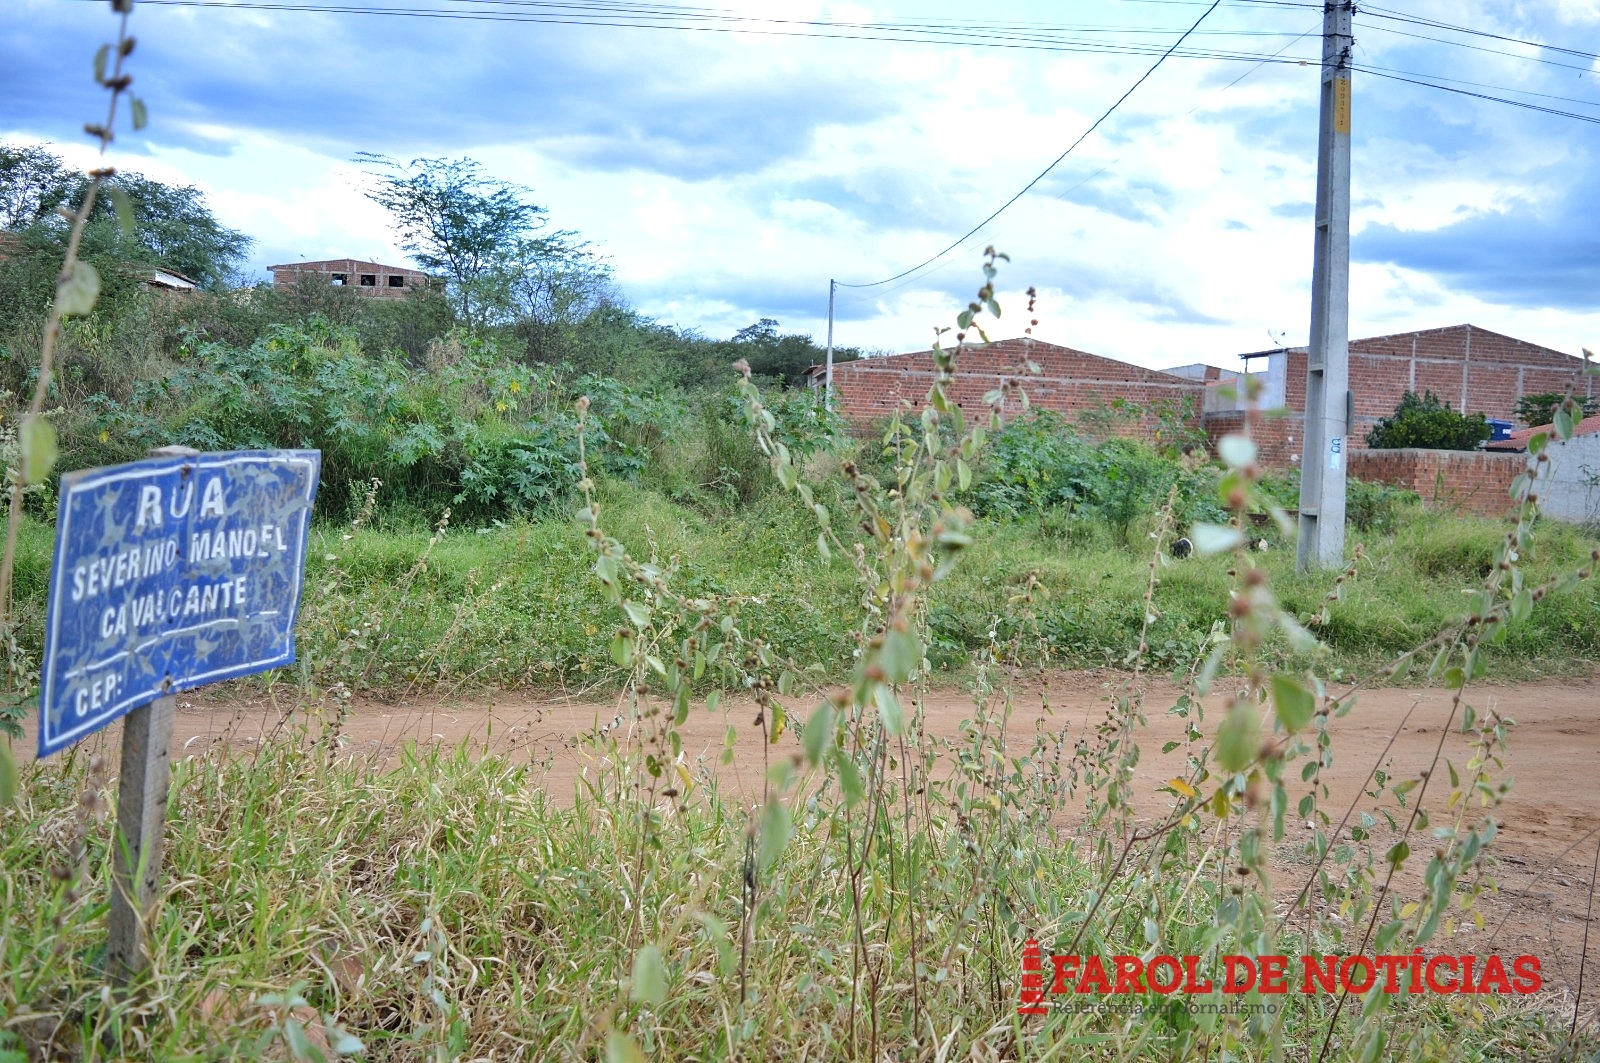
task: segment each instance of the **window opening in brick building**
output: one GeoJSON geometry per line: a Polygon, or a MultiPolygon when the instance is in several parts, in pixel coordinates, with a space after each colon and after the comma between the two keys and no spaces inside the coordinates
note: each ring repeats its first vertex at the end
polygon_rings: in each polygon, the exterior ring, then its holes
{"type": "Polygon", "coordinates": [[[376,287],[376,274],[361,274],[359,282],[361,286],[376,287]]]}
{"type": "Polygon", "coordinates": [[[387,278],[387,285],[391,288],[403,288],[405,285],[405,278],[401,275],[389,275],[387,278]]]}
{"type": "Polygon", "coordinates": [[[337,286],[344,286],[347,282],[347,275],[343,273],[335,273],[331,275],[331,284],[337,286]]]}

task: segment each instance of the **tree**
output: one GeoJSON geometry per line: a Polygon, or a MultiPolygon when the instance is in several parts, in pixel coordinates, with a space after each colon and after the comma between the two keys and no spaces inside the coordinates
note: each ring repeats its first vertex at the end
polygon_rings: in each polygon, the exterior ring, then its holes
{"type": "MultiPolygon", "coordinates": [[[[107,179],[82,237],[80,257],[95,266],[102,283],[101,311],[118,305],[138,291],[153,267],[175,270],[211,290],[224,289],[234,278],[252,240],[218,221],[198,188],[185,185],[170,185],[126,171],[107,179]]],[[[9,325],[47,311],[69,236],[68,222],[56,209],[81,203],[90,179],[44,148],[0,144],[0,220],[9,234],[5,256],[0,261],[0,323],[9,325]]]]}
{"type": "Polygon", "coordinates": [[[81,192],[82,176],[70,168],[58,157],[44,148],[20,145],[0,144],[0,230],[19,231],[52,214],[56,207],[66,204],[76,190],[81,192]]]}
{"type": "MultiPolygon", "coordinates": [[[[780,322],[771,318],[762,318],[758,322],[737,331],[731,341],[738,349],[737,357],[744,357],[755,375],[775,378],[792,387],[804,384],[806,370],[825,361],[826,349],[817,345],[810,335],[794,333],[784,334],[780,332],[780,322]]],[[[835,347],[833,360],[837,363],[855,360],[861,355],[858,348],[835,347]]]]}
{"type": "Polygon", "coordinates": [[[751,343],[762,344],[776,342],[778,338],[779,321],[771,318],[761,318],[758,322],[737,331],[733,337],[733,343],[751,343]]]}
{"type": "Polygon", "coordinates": [[[515,335],[526,344],[527,356],[534,361],[557,362],[568,359],[573,351],[579,324],[603,307],[620,305],[621,299],[613,284],[611,266],[569,230],[522,241],[501,267],[508,282],[507,293],[515,318],[515,335]]]}
{"type": "MultiPolygon", "coordinates": [[[[157,266],[178,272],[210,290],[223,290],[237,279],[238,267],[253,241],[242,232],[223,226],[215,217],[200,190],[190,185],[170,185],[133,173],[119,173],[108,181],[111,188],[125,194],[131,219],[133,247],[127,253],[141,265],[157,266]]],[[[119,223],[113,193],[97,204],[96,219],[107,224],[119,223]]]]}
{"type": "Polygon", "coordinates": [[[540,249],[537,237],[546,209],[525,200],[526,188],[485,176],[474,159],[422,158],[403,165],[383,156],[364,153],[360,157],[378,167],[378,185],[365,194],[391,214],[402,245],[423,270],[445,276],[449,294],[463,320],[472,328],[498,323],[514,314],[516,280],[528,259],[537,259],[540,249]]]}
{"type": "Polygon", "coordinates": [[[570,327],[603,305],[620,301],[612,280],[610,264],[593,252],[588,243],[573,243],[574,233],[561,231],[544,238],[523,242],[507,265],[511,267],[511,295],[520,318],[544,327],[570,327]]]}
{"type": "MultiPolygon", "coordinates": [[[[1525,396],[1517,401],[1514,415],[1526,425],[1534,427],[1549,425],[1554,421],[1555,412],[1567,397],[1563,393],[1551,392],[1525,396]]],[[[1581,418],[1591,416],[1600,411],[1600,401],[1582,396],[1574,396],[1581,418]]]]}
{"type": "Polygon", "coordinates": [[[1483,412],[1468,416],[1456,411],[1429,391],[1420,399],[1414,392],[1406,391],[1392,416],[1379,421],[1366,438],[1368,446],[1377,449],[1413,448],[1459,450],[1475,450],[1493,434],[1483,412]]]}

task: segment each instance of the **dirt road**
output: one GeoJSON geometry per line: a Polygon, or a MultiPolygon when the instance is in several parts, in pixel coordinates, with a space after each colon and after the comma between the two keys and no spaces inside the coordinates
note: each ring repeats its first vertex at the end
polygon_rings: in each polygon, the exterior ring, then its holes
{"type": "MultiPolygon", "coordinates": [[[[1552,980],[1576,985],[1596,850],[1600,842],[1600,690],[1594,683],[1562,681],[1473,688],[1468,701],[1481,713],[1492,711],[1514,720],[1507,766],[1515,783],[1503,808],[1494,871],[1501,893],[1484,904],[1488,927],[1461,929],[1450,948],[1469,953],[1511,948],[1540,955],[1552,980]]],[[[552,699],[511,693],[487,699],[456,701],[421,699],[391,704],[357,702],[342,730],[347,754],[390,758],[408,741],[454,744],[471,739],[499,752],[543,762],[551,794],[566,796],[581,773],[596,766],[578,743],[584,734],[615,725],[625,737],[629,727],[615,701],[552,699]]],[[[1413,776],[1431,762],[1443,738],[1443,754],[1463,769],[1471,754],[1463,737],[1445,729],[1452,706],[1448,693],[1437,690],[1382,689],[1363,693],[1349,716],[1333,721],[1335,764],[1326,777],[1340,809],[1359,794],[1374,764],[1397,779],[1413,776]]],[[[1019,694],[1011,732],[1027,742],[1045,711],[1049,731],[1065,728],[1072,737],[1092,731],[1126,678],[1114,672],[1064,672],[1031,683],[1019,694]]],[[[273,704],[180,701],[173,756],[192,754],[213,743],[249,748],[294,721],[273,704]]],[[[730,725],[740,733],[732,765],[714,767],[722,784],[754,792],[760,783],[762,747],[752,705],[729,700],[715,712],[694,711],[682,731],[686,757],[716,766],[730,725]]],[[[1145,699],[1150,724],[1137,774],[1140,812],[1156,816],[1167,806],[1156,788],[1183,769],[1181,748],[1163,757],[1162,744],[1182,738],[1183,721],[1166,712],[1175,690],[1158,683],[1145,699]]],[[[954,739],[974,706],[961,692],[943,692],[926,702],[926,720],[932,733],[954,739]]],[[[1425,802],[1441,823],[1448,782],[1441,774],[1425,802]]],[[[1278,870],[1290,893],[1299,887],[1306,869],[1291,862],[1278,870]]],[[[1208,735],[1222,719],[1213,705],[1200,729],[1208,735]]],[[[797,715],[806,715],[816,699],[794,699],[797,715]]],[[[1600,962],[1600,933],[1590,947],[1591,962],[1600,962]]]]}

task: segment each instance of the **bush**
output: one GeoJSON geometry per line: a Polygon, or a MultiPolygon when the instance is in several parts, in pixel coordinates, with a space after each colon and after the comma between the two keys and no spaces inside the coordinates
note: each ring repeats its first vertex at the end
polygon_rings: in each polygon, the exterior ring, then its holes
{"type": "Polygon", "coordinates": [[[1161,504],[1174,485],[1179,486],[1175,518],[1180,525],[1226,519],[1216,500],[1216,468],[1190,466],[1180,459],[1164,457],[1142,442],[1121,438],[1095,442],[1078,435],[1055,414],[1041,410],[1033,416],[1011,422],[995,438],[988,463],[975,490],[976,508],[984,514],[1011,518],[1058,509],[1108,524],[1118,542],[1127,546],[1135,522],[1161,504]]]}
{"type": "MultiPolygon", "coordinates": [[[[1389,535],[1398,531],[1406,520],[1415,514],[1420,504],[1420,496],[1407,489],[1348,477],[1346,481],[1346,519],[1349,526],[1359,532],[1389,535]]],[[[1300,469],[1289,468],[1263,478],[1259,485],[1262,495],[1273,503],[1287,510],[1296,510],[1300,502],[1300,469]]]]}
{"type": "MultiPolygon", "coordinates": [[[[429,349],[426,372],[417,372],[401,357],[371,357],[360,349],[354,331],[322,322],[305,329],[281,327],[246,347],[204,342],[183,356],[175,369],[138,384],[126,403],[101,395],[90,405],[96,414],[63,438],[64,468],[132,459],[154,445],[181,444],[204,450],[313,447],[323,451],[322,509],[338,511],[349,503],[351,485],[378,479],[385,485],[380,499],[430,520],[447,505],[464,522],[486,522],[542,509],[559,501],[580,479],[573,392],[552,376],[538,387],[529,368],[504,357],[492,342],[455,335],[429,349]]],[[[589,433],[591,469],[626,478],[636,475],[652,456],[652,449],[680,415],[677,406],[606,381],[579,380],[575,386],[595,390],[589,433]]]]}
{"type": "Polygon", "coordinates": [[[1346,518],[1349,525],[1359,531],[1391,534],[1398,530],[1404,517],[1420,505],[1420,496],[1413,491],[1379,483],[1371,483],[1348,477],[1346,484],[1346,518]]]}
{"type": "Polygon", "coordinates": [[[1468,416],[1454,410],[1429,390],[1421,399],[1413,392],[1407,391],[1391,417],[1381,420],[1366,437],[1368,446],[1377,449],[1413,448],[1473,451],[1492,436],[1492,430],[1482,412],[1468,416]]]}
{"type": "MultiPolygon", "coordinates": [[[[769,457],[752,445],[734,392],[727,388],[720,390],[703,389],[695,395],[700,414],[686,425],[672,457],[652,468],[649,477],[671,497],[704,511],[726,515],[741,510],[767,495],[777,483],[769,457]]],[[[849,437],[843,420],[822,405],[820,391],[773,391],[765,396],[764,408],[771,414],[791,453],[801,458],[824,453],[840,454],[849,437]]]]}

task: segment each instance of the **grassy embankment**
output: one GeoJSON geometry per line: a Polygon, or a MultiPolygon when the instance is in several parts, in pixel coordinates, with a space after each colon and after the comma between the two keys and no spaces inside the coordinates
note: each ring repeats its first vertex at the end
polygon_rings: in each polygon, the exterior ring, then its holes
{"type": "MultiPolygon", "coordinates": [[[[478,688],[613,689],[620,675],[607,650],[610,632],[624,618],[604,602],[578,525],[552,516],[483,529],[448,529],[430,548],[430,530],[360,529],[323,521],[312,535],[300,629],[301,667],[278,677],[279,683],[342,684],[370,693],[468,693],[478,688]]],[[[1029,662],[1067,668],[1120,666],[1138,645],[1150,543],[1143,535],[1123,549],[1103,526],[1076,522],[1068,534],[1047,518],[985,523],[970,559],[930,596],[931,661],[949,683],[963,680],[970,653],[987,644],[990,630],[1009,640],[1008,598],[1031,571],[1045,587],[1037,621],[1045,643],[1024,642],[1029,662]]],[[[685,591],[747,597],[742,623],[784,656],[824,665],[831,680],[847,674],[854,645],[851,621],[858,593],[847,563],[818,557],[809,516],[775,493],[736,513],[709,515],[642,488],[618,484],[607,492],[607,518],[638,551],[677,563],[685,591]]],[[[1372,677],[1388,660],[1429,637],[1465,610],[1462,590],[1487,574],[1503,524],[1415,510],[1394,534],[1351,532],[1367,557],[1319,634],[1328,648],[1323,672],[1372,677]]],[[[1547,601],[1491,649],[1494,679],[1589,675],[1600,658],[1600,588],[1591,584],[1547,601]]],[[[1226,615],[1230,557],[1177,561],[1161,569],[1150,661],[1158,668],[1191,664],[1215,622],[1226,615]]],[[[1332,574],[1297,575],[1291,547],[1278,540],[1260,559],[1287,607],[1303,614],[1314,612],[1333,585],[1332,574]]],[[[1597,540],[1577,529],[1547,522],[1539,526],[1526,572],[1535,581],[1579,565],[1597,540]]],[[[30,631],[40,627],[52,529],[32,523],[24,534],[17,588],[30,631]]]]}
{"type": "MultiPolygon", "coordinates": [[[[1428,798],[1452,811],[1449,871],[1428,871],[1433,893],[1407,901],[1384,883],[1387,855],[1337,831],[1305,923],[1276,924],[1286,888],[1257,873],[1273,826],[1258,788],[1302,775],[1323,747],[1238,740],[1216,754],[1244,767],[1212,773],[1212,750],[1197,742],[1165,833],[1143,836],[1126,817],[1125,786],[1146,708],[1137,690],[1117,700],[1118,726],[1076,748],[1040,733],[1026,756],[998,743],[1000,702],[978,707],[959,741],[890,730],[876,709],[841,713],[821,774],[786,775],[810,728],[795,719],[774,750],[773,792],[758,811],[719,795],[711,775],[660,763],[670,723],[643,719],[657,746],[591,737],[600,771],[570,801],[549,793],[541,767],[451,753],[409,754],[394,769],[337,757],[320,728],[292,729],[250,757],[212,751],[181,762],[174,783],[166,895],[154,926],[155,972],[132,1002],[102,996],[100,969],[107,878],[106,765],[81,754],[27,769],[19,804],[2,812],[0,1048],[68,1058],[314,1057],[351,1030],[374,1059],[502,1057],[632,1060],[640,1049],[667,1058],[1308,1058],[1328,1040],[1332,1060],[1403,1044],[1409,1058],[1522,1059],[1552,1055],[1566,1033],[1549,999],[1373,998],[1335,1013],[1335,999],[1293,995],[1275,1015],[1102,1017],[1058,1012],[1042,1023],[1015,1014],[1022,942],[1082,953],[1372,952],[1360,932],[1369,917],[1401,952],[1428,912],[1453,913],[1474,896],[1482,819],[1472,795],[1499,794],[1493,725],[1463,782],[1428,798]]],[[[529,485],[528,512],[499,526],[485,519],[499,494],[478,497],[476,525],[435,535],[398,510],[354,530],[331,514],[315,530],[301,620],[301,668],[258,679],[314,701],[337,689],[456,694],[494,686],[613,690],[626,679],[609,646],[624,616],[602,593],[569,489],[553,478],[529,485]]],[[[850,677],[865,592],[846,561],[818,558],[813,517],[776,489],[748,446],[712,423],[694,446],[625,450],[599,495],[606,532],[671,570],[675,590],[738,611],[742,653],[757,638],[819,682],[850,677]]],[[[982,657],[992,640],[1030,664],[1121,666],[1139,643],[1154,504],[1129,521],[1109,487],[978,525],[958,567],[925,600],[933,683],[1002,678],[982,657]],[[1033,573],[1041,590],[1024,609],[1014,600],[1033,573]]],[[[1366,558],[1321,632],[1329,648],[1317,675],[1368,675],[1467,610],[1465,594],[1491,569],[1503,526],[1404,510],[1365,535],[1366,558]]],[[[1241,557],[1187,559],[1161,568],[1146,673],[1190,666],[1226,610],[1241,557]]],[[[1595,587],[1543,601],[1486,652],[1496,677],[1588,672],[1597,654],[1595,587]]],[[[1594,542],[1573,529],[1541,524],[1520,563],[1529,582],[1582,567],[1594,542]]],[[[909,539],[855,537],[840,456],[820,449],[809,460],[842,539],[895,558],[909,539]]],[[[1282,540],[1255,560],[1291,612],[1315,612],[1333,578],[1297,576],[1282,540]]],[[[40,630],[51,529],[27,527],[17,585],[26,633],[40,630]]],[[[1036,480],[1021,461],[978,473],[1028,499],[1036,480]]],[[[1076,442],[1052,458],[1068,483],[1100,451],[1076,442]]],[[[1278,624],[1260,621],[1267,669],[1288,663],[1278,624]]],[[[409,499],[454,490],[415,476],[409,499]]],[[[1308,702],[1295,729],[1323,739],[1308,702]]],[[[741,674],[774,680],[781,667],[762,660],[741,674]]],[[[736,740],[762,743],[764,723],[736,740]]]]}

